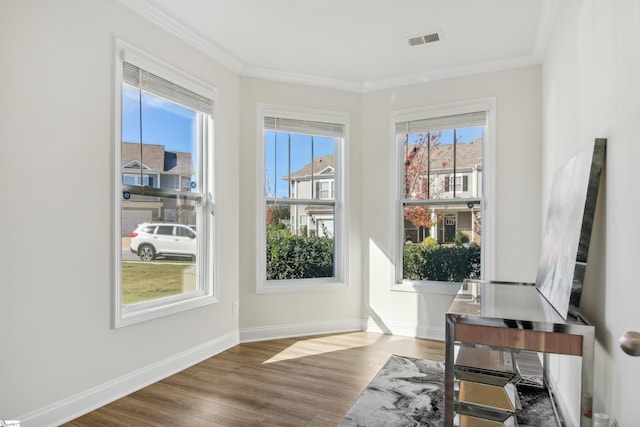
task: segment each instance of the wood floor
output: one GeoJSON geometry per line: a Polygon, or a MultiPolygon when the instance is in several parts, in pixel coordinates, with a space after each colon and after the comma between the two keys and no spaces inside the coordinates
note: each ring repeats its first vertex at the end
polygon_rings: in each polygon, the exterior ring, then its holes
{"type": "Polygon", "coordinates": [[[443,342],[364,332],[349,333],[275,340],[241,344],[174,375],[68,423],[68,427],[87,426],[317,426],[336,426],[391,354],[442,361],[444,357],[444,346],[443,342]]]}

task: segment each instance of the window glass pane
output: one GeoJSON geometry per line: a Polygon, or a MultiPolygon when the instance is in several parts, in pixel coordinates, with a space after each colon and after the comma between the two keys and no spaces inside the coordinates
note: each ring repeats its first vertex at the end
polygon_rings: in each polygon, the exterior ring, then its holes
{"type": "Polygon", "coordinates": [[[480,212],[478,208],[469,209],[465,206],[458,206],[440,207],[433,209],[423,206],[404,207],[404,224],[403,267],[403,278],[411,280],[446,281],[460,282],[467,278],[481,278],[481,253],[480,212]],[[415,220],[420,217],[421,221],[415,220]]]}
{"type": "Polygon", "coordinates": [[[266,209],[267,228],[266,233],[266,274],[267,280],[303,279],[335,277],[334,252],[335,211],[334,205],[297,205],[280,204],[278,205],[268,205],[266,209]],[[306,224],[292,222],[291,218],[305,219],[306,224]]]}
{"type": "Polygon", "coordinates": [[[122,201],[122,295],[123,304],[130,304],[197,290],[196,273],[196,262],[198,251],[197,238],[193,227],[197,227],[196,202],[172,198],[137,196],[122,201]],[[167,218],[162,215],[170,206],[174,207],[175,214],[170,221],[185,221],[181,223],[166,223],[167,218]]]}

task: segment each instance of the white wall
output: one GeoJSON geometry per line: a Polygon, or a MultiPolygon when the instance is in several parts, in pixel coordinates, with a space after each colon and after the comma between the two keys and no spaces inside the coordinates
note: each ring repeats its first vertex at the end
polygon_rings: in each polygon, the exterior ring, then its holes
{"type": "Polygon", "coordinates": [[[495,256],[487,260],[493,265],[494,275],[486,279],[535,282],[540,238],[540,152],[541,129],[540,104],[541,71],[538,66],[518,69],[434,82],[365,94],[363,102],[363,149],[361,153],[363,187],[361,192],[362,214],[363,277],[368,289],[369,328],[440,339],[444,338],[444,314],[452,300],[452,295],[433,294],[423,295],[414,293],[390,291],[393,280],[392,274],[393,244],[390,240],[390,230],[394,224],[389,207],[394,176],[389,159],[393,157],[390,119],[391,111],[486,98],[496,98],[495,170],[487,170],[485,176],[495,174],[495,194],[489,195],[491,207],[495,213],[495,256]]]}
{"type": "Polygon", "coordinates": [[[3,0],[0,9],[0,41],[2,94],[0,98],[0,179],[3,183],[0,219],[3,229],[0,250],[0,419],[21,419],[24,426],[54,425],[80,411],[158,378],[238,342],[238,316],[231,316],[231,301],[238,298],[238,125],[239,78],[115,1],[88,0],[40,1],[3,0]],[[116,330],[112,329],[112,296],[114,273],[113,199],[114,165],[114,45],[116,36],[218,87],[219,93],[216,125],[217,151],[216,167],[221,175],[234,177],[217,185],[217,214],[224,226],[217,231],[224,249],[220,252],[220,303],[116,330]]]}
{"type": "Polygon", "coordinates": [[[360,206],[359,201],[362,142],[361,95],[355,93],[248,78],[242,78],[241,83],[241,111],[240,136],[241,140],[240,185],[240,248],[241,258],[240,281],[240,297],[241,301],[240,318],[241,339],[246,341],[276,337],[357,329],[361,328],[361,310],[362,292],[360,244],[360,206]],[[348,289],[313,292],[262,294],[256,294],[256,248],[259,232],[256,228],[257,157],[263,147],[257,128],[257,103],[264,103],[326,111],[347,112],[350,118],[350,133],[347,147],[349,208],[348,229],[348,289]]]}
{"type": "MultiPolygon", "coordinates": [[[[543,65],[543,200],[547,201],[553,172],[572,155],[598,137],[608,138],[604,183],[601,189],[590,250],[581,309],[596,327],[596,356],[594,410],[609,413],[615,425],[621,427],[637,425],[638,407],[637,381],[640,376],[640,359],[628,357],[618,348],[617,339],[627,330],[640,330],[640,312],[638,308],[640,288],[637,284],[637,244],[634,236],[640,202],[635,184],[640,150],[640,78],[640,3],[636,0],[559,0],[552,34],[543,65]]],[[[575,382],[576,368],[567,361],[559,361],[555,367],[556,375],[575,382]]],[[[564,390],[563,396],[568,396],[572,390],[564,390]]],[[[569,400],[568,405],[577,404],[569,400]]]]}

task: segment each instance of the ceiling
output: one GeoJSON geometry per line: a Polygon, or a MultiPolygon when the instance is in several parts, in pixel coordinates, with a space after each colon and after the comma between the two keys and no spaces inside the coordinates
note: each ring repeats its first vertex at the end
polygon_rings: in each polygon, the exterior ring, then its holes
{"type": "Polygon", "coordinates": [[[194,0],[119,0],[124,4],[178,36],[240,75],[364,92],[409,84],[537,64],[541,63],[558,0],[194,0]],[[409,38],[437,33],[440,41],[410,47],[409,38]]]}

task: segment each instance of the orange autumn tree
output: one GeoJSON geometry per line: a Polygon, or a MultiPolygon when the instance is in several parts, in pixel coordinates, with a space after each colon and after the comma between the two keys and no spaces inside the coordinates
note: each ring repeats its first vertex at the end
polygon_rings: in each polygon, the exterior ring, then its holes
{"type": "MultiPolygon", "coordinates": [[[[422,134],[412,134],[413,141],[409,141],[410,135],[405,135],[404,154],[404,200],[424,200],[436,197],[442,192],[442,188],[438,188],[435,181],[435,176],[431,172],[434,167],[441,168],[447,168],[446,160],[439,159],[436,154],[440,147],[440,132],[422,134]],[[436,165],[439,160],[440,164],[436,165]]],[[[443,215],[440,211],[433,215],[430,207],[425,205],[413,206],[404,206],[404,217],[416,227],[429,229],[443,219],[443,215]]]]}

